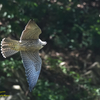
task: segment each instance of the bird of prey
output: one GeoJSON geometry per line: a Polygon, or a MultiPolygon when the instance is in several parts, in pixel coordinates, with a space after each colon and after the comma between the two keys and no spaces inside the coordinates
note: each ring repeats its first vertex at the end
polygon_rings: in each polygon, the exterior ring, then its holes
{"type": "Polygon", "coordinates": [[[41,34],[41,30],[38,26],[34,21],[35,20],[29,20],[28,24],[24,27],[26,28],[24,29],[20,38],[20,41],[9,39],[11,38],[6,38],[2,39],[1,44],[1,52],[4,58],[8,57],[18,52],[19,50],[23,61],[24,69],[25,67],[25,72],[29,86],[29,87],[30,93],[36,84],[40,73],[41,67],[42,62],[40,57],[39,54],[39,50],[42,48],[44,48],[42,47],[48,43],[45,41],[43,41],[39,39],[39,35],[41,34]]]}

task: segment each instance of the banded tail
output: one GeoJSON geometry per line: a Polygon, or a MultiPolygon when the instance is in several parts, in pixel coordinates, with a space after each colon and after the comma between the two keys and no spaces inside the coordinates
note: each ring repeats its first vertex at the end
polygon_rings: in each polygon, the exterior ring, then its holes
{"type": "Polygon", "coordinates": [[[18,46],[19,42],[20,41],[13,40],[9,38],[4,38],[3,40],[2,38],[1,45],[1,52],[4,58],[8,57],[18,52],[19,50],[19,44],[18,46]]]}

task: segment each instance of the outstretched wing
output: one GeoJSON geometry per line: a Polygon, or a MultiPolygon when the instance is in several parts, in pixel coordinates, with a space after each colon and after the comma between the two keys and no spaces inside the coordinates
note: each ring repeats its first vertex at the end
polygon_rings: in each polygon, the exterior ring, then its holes
{"type": "Polygon", "coordinates": [[[39,58],[39,53],[38,52],[32,53],[34,52],[26,52],[20,51],[24,66],[27,79],[29,86],[30,93],[36,84],[40,73],[41,67],[42,62],[40,56],[39,58]]]}
{"type": "Polygon", "coordinates": [[[25,40],[38,39],[40,34],[41,34],[41,30],[38,26],[34,21],[35,20],[29,20],[28,24],[24,27],[26,28],[24,29],[20,38],[20,40],[25,40]]]}

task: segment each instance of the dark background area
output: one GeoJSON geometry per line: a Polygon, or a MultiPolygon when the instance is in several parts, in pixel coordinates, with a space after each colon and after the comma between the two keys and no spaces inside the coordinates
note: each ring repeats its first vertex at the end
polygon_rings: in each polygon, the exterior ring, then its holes
{"type": "Polygon", "coordinates": [[[100,1],[98,0],[0,0],[0,41],[5,37],[9,37],[14,39],[19,40],[21,34],[25,26],[30,19],[34,19],[35,21],[42,30],[42,34],[40,35],[40,39],[47,41],[48,44],[40,51],[40,55],[43,61],[42,68],[39,79],[33,91],[27,94],[28,89],[28,85],[27,83],[20,53],[18,53],[6,59],[5,60],[0,53],[0,91],[7,91],[5,93],[10,95],[7,100],[99,100],[100,98],[100,1]]]}

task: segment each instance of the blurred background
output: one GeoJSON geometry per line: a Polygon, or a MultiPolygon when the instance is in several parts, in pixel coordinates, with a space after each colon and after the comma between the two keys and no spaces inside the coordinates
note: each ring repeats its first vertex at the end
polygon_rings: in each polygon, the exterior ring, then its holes
{"type": "Polygon", "coordinates": [[[39,79],[33,91],[26,96],[28,88],[27,80],[26,79],[24,69],[20,55],[20,52],[6,59],[5,60],[0,53],[0,91],[6,91],[5,95],[6,94],[11,95],[8,97],[0,97],[0,100],[100,100],[100,1],[98,0],[0,0],[0,41],[5,37],[10,37],[10,38],[19,40],[22,32],[25,26],[30,19],[34,19],[35,21],[42,30],[42,34],[40,35],[40,39],[47,41],[48,44],[40,51],[40,55],[43,61],[42,68],[39,79]]]}

